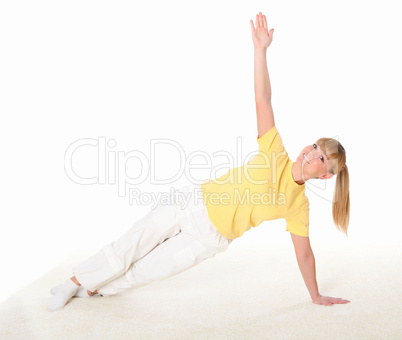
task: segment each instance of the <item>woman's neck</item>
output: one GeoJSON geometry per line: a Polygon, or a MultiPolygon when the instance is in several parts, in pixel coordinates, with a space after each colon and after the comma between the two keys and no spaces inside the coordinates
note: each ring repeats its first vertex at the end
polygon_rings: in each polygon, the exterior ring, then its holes
{"type": "Polygon", "coordinates": [[[302,171],[300,163],[294,162],[292,168],[292,175],[294,182],[300,185],[306,184],[302,177],[302,171]]]}

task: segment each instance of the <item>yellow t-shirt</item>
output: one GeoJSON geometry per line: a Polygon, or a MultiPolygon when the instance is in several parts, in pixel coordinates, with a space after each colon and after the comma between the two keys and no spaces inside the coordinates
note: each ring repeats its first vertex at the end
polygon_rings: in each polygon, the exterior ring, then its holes
{"type": "Polygon", "coordinates": [[[210,220],[222,235],[230,239],[235,239],[251,228],[257,226],[264,221],[284,218],[286,222],[286,230],[294,234],[309,237],[309,201],[305,194],[305,185],[300,185],[295,182],[291,173],[293,163],[289,158],[277,128],[274,126],[257,140],[259,147],[258,153],[248,162],[239,167],[231,169],[219,178],[201,183],[201,190],[210,220]]]}

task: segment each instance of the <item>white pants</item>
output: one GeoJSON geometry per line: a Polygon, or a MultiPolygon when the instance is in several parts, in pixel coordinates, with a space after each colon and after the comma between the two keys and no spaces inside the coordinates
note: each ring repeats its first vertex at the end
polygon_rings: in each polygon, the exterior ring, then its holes
{"type": "Polygon", "coordinates": [[[159,201],[156,207],[139,220],[122,236],[118,240],[107,245],[89,259],[73,268],[73,274],[85,289],[92,291],[97,290],[100,295],[112,295],[137,286],[141,286],[150,282],[172,276],[198,264],[204,260],[226,250],[232,241],[220,234],[209,218],[201,192],[200,185],[189,185],[176,189],[176,194],[170,194],[170,202],[159,201]],[[186,203],[178,200],[175,196],[180,196],[186,203]]]}

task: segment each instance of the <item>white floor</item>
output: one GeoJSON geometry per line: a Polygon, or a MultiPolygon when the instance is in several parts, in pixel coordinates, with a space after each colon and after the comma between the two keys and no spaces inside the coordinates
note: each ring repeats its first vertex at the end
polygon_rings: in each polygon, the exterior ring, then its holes
{"type": "Polygon", "coordinates": [[[396,339],[401,337],[402,308],[400,302],[402,296],[401,251],[399,245],[344,245],[335,245],[315,247],[317,278],[321,294],[349,299],[352,303],[329,307],[316,305],[311,302],[294,257],[293,249],[283,245],[277,246],[231,247],[226,251],[176,276],[112,297],[72,298],[63,310],[51,313],[47,311],[46,305],[50,295],[49,290],[52,286],[65,281],[71,274],[70,270],[72,265],[86,258],[92,251],[76,252],[62,264],[40,279],[0,303],[0,333],[2,339],[86,339],[90,338],[181,339],[248,339],[252,338],[287,339],[396,339]]]}

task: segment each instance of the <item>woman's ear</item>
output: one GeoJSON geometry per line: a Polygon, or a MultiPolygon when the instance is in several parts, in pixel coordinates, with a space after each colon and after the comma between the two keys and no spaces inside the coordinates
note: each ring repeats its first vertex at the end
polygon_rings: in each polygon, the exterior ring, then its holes
{"type": "Polygon", "coordinates": [[[323,179],[329,179],[333,177],[334,175],[335,174],[328,173],[324,175],[322,175],[318,178],[323,179]]]}

